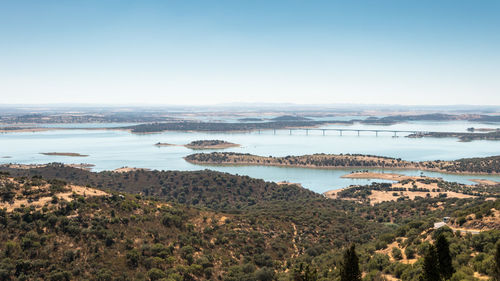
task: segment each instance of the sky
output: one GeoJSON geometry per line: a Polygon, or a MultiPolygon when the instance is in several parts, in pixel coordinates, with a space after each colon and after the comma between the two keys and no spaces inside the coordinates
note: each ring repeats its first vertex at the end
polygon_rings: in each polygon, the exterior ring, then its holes
{"type": "Polygon", "coordinates": [[[424,0],[274,1],[270,0],[188,1],[67,0],[53,1],[1,0],[0,5],[0,104],[33,104],[64,103],[148,105],[205,105],[223,103],[256,103],[335,104],[339,103],[370,104],[442,105],[456,104],[500,105],[500,0],[424,0]]]}

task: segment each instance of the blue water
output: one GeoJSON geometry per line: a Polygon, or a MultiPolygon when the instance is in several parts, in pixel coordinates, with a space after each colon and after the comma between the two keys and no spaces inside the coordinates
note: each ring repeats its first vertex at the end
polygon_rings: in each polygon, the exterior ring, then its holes
{"type": "MultiPolygon", "coordinates": [[[[110,130],[94,130],[74,129],[72,130],[56,130],[33,133],[29,132],[0,134],[0,157],[8,156],[12,158],[0,158],[0,163],[39,164],[53,162],[95,164],[94,171],[111,170],[125,166],[164,170],[197,170],[209,168],[215,170],[260,178],[271,181],[285,181],[301,183],[305,187],[317,192],[340,188],[353,184],[364,184],[372,181],[365,179],[344,179],[339,177],[352,171],[351,169],[337,170],[247,166],[231,167],[213,167],[194,165],[186,162],[183,157],[195,152],[182,146],[156,147],[154,143],[163,142],[182,145],[199,139],[221,139],[239,144],[243,146],[224,150],[268,156],[299,155],[317,153],[356,153],[386,156],[416,161],[429,160],[451,160],[467,157],[482,157],[500,154],[500,142],[486,141],[458,142],[456,138],[423,138],[419,139],[400,137],[394,138],[391,133],[380,133],[377,138],[373,132],[362,132],[360,137],[353,133],[344,132],[342,137],[338,132],[329,132],[324,137],[320,131],[310,131],[308,136],[304,131],[294,131],[290,136],[288,130],[268,131],[245,133],[208,133],[186,132],[166,132],[154,134],[132,134],[126,131],[110,130]],[[88,157],[49,156],[40,154],[42,152],[74,152],[89,155],[88,157]]],[[[483,128],[485,127],[496,128],[496,125],[477,124],[466,122],[415,122],[386,126],[374,126],[355,124],[345,128],[370,128],[439,131],[464,131],[469,127],[483,128]]],[[[482,178],[500,181],[500,176],[483,176],[459,175],[425,172],[424,175],[441,177],[447,180],[471,184],[469,179],[482,178]]],[[[411,175],[419,175],[421,171],[384,171],[411,175]]],[[[326,128],[336,128],[342,126],[331,125],[326,128]]]]}

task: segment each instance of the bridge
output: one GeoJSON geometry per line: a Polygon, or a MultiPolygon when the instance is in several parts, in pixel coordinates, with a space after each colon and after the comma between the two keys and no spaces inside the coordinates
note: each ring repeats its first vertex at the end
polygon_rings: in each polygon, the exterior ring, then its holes
{"type": "MultiPolygon", "coordinates": [[[[407,133],[412,134],[423,135],[429,133],[428,131],[408,130],[401,130],[379,129],[358,129],[336,128],[328,128],[324,129],[318,128],[291,128],[287,129],[272,129],[275,135],[277,130],[284,130],[288,131],[291,136],[293,131],[303,131],[307,136],[310,131],[318,131],[322,132],[322,135],[325,136],[327,132],[331,131],[338,132],[341,137],[344,132],[356,132],[359,137],[361,132],[370,132],[375,133],[376,137],[380,133],[392,133],[394,137],[399,133],[407,133]]],[[[258,130],[259,135],[261,132],[261,130],[258,130]]]]}

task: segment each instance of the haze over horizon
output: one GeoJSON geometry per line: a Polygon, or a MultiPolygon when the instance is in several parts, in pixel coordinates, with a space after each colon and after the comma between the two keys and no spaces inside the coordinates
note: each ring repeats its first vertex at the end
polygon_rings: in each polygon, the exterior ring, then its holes
{"type": "Polygon", "coordinates": [[[0,11],[0,82],[1,104],[63,104],[210,105],[226,103],[364,104],[410,105],[500,105],[500,38],[499,27],[500,1],[397,1],[393,0],[371,1],[216,1],[102,1],[92,0],[81,2],[51,1],[8,1],[0,11]]]}

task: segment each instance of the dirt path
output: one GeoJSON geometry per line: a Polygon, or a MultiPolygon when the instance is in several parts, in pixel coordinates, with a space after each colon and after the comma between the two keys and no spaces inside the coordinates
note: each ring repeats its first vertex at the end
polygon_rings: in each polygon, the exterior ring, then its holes
{"type": "Polygon", "coordinates": [[[292,242],[293,243],[294,251],[296,253],[292,254],[292,258],[298,257],[299,253],[299,252],[296,242],[296,238],[298,233],[297,232],[297,228],[295,224],[293,223],[292,222],[292,226],[294,230],[292,242]]]}

